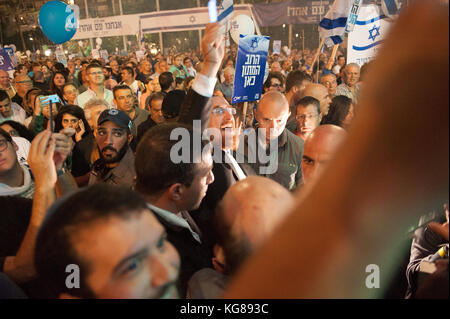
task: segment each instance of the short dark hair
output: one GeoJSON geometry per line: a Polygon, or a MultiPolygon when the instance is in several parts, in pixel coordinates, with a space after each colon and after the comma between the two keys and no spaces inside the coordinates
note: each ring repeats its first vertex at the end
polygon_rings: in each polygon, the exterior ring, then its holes
{"type": "Polygon", "coordinates": [[[289,73],[286,80],[286,92],[288,92],[295,86],[301,86],[304,80],[305,81],[306,80],[312,82],[312,77],[304,71],[296,70],[289,73]]]}
{"type": "Polygon", "coordinates": [[[184,83],[184,79],[180,77],[176,77],[175,80],[175,82],[177,86],[184,83]]]}
{"type": "Polygon", "coordinates": [[[316,109],[319,115],[320,113],[320,101],[315,98],[310,96],[306,96],[302,98],[295,104],[296,109],[299,106],[305,107],[311,105],[313,105],[316,109]]]}
{"type": "Polygon", "coordinates": [[[100,183],[81,190],[55,203],[50,209],[42,225],[37,237],[35,249],[35,267],[41,279],[57,296],[64,292],[76,296],[86,298],[95,298],[94,293],[86,282],[90,269],[90,264],[75,252],[72,238],[78,231],[99,220],[106,220],[113,217],[125,220],[138,216],[147,208],[146,202],[136,193],[126,188],[100,183]],[[69,289],[65,284],[67,275],[66,267],[71,264],[79,265],[81,277],[79,289],[69,289]]]}
{"type": "Polygon", "coordinates": [[[90,63],[86,68],[85,70],[87,74],[88,72],[89,74],[89,70],[94,68],[98,68],[102,70],[103,70],[101,65],[96,63],[90,63]]]}
{"type": "MultiPolygon", "coordinates": [[[[194,134],[192,126],[174,122],[172,123],[164,123],[156,125],[147,131],[139,143],[137,148],[135,160],[136,175],[136,189],[143,194],[152,195],[158,195],[177,182],[189,187],[195,177],[197,166],[193,159],[197,154],[193,154],[194,138],[194,134]],[[171,148],[180,141],[169,139],[172,131],[178,128],[187,130],[189,137],[190,160],[189,163],[174,163],[171,159],[171,148]]],[[[202,149],[206,142],[202,140],[202,149]]]]}
{"type": "Polygon", "coordinates": [[[124,66],[122,69],[122,71],[125,70],[130,74],[133,76],[134,76],[134,70],[133,68],[128,66],[124,66]]]}
{"type": "Polygon", "coordinates": [[[65,114],[69,114],[79,119],[80,120],[82,120],[85,128],[85,132],[82,137],[84,138],[84,137],[88,136],[91,132],[90,126],[89,125],[85,117],[84,112],[82,108],[76,105],[66,104],[68,105],[65,105],[60,108],[58,113],[55,118],[55,131],[58,132],[63,129],[62,123],[63,115],[65,114]]]}
{"type": "Polygon", "coordinates": [[[340,96],[335,96],[331,101],[328,113],[323,118],[320,124],[329,124],[336,125],[342,127],[342,123],[345,119],[348,114],[350,109],[350,105],[352,104],[352,99],[342,95],[340,96]]]}
{"type": "Polygon", "coordinates": [[[162,91],[165,91],[170,88],[174,80],[172,73],[168,72],[162,72],[159,77],[159,81],[162,91]]]}
{"type": "Polygon", "coordinates": [[[269,72],[267,79],[264,83],[264,88],[270,88],[271,84],[271,79],[274,78],[278,79],[283,87],[285,80],[283,75],[281,72],[277,72],[277,71],[275,72],[269,72]]]}
{"type": "Polygon", "coordinates": [[[11,100],[8,94],[5,90],[1,89],[0,90],[0,101],[3,101],[7,99],[10,101],[11,101],[11,100]]]}
{"type": "Polygon", "coordinates": [[[26,139],[31,143],[34,137],[34,133],[25,126],[22,124],[18,122],[12,120],[8,120],[1,123],[0,122],[0,126],[4,125],[8,125],[18,132],[20,137],[22,137],[26,139]]]}
{"type": "Polygon", "coordinates": [[[191,60],[191,61],[193,60],[189,57],[187,56],[183,59],[183,63],[184,65],[187,60],[191,60]]]}
{"type": "Polygon", "coordinates": [[[133,93],[132,89],[127,85],[123,84],[119,85],[116,85],[113,89],[113,95],[115,99],[116,97],[116,92],[119,90],[129,90],[133,93]]]}
{"type": "Polygon", "coordinates": [[[159,92],[153,92],[148,98],[146,102],[147,102],[146,109],[150,110],[151,108],[151,103],[155,100],[164,100],[165,96],[163,93],[159,92]]]}
{"type": "Polygon", "coordinates": [[[4,130],[1,127],[0,129],[0,136],[4,137],[8,143],[9,142],[12,143],[12,138],[9,133],[4,130]]]}

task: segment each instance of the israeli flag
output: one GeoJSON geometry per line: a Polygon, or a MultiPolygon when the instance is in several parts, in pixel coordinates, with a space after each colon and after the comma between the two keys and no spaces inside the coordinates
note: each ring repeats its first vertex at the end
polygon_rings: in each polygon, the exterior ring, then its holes
{"type": "Polygon", "coordinates": [[[319,22],[319,30],[320,36],[323,40],[325,37],[325,45],[329,47],[342,42],[345,31],[350,10],[354,2],[350,0],[335,0],[335,2],[331,5],[329,10],[323,19],[319,22]]]}
{"type": "Polygon", "coordinates": [[[353,32],[349,33],[348,40],[347,59],[347,63],[356,63],[361,66],[375,57],[382,43],[392,24],[391,20],[384,15],[380,6],[374,5],[368,5],[362,7],[359,13],[353,32]]]}

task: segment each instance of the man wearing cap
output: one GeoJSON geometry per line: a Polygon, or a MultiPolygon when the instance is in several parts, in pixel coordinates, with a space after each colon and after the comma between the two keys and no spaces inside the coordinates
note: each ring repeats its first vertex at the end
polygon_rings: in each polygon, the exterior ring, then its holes
{"type": "Polygon", "coordinates": [[[129,144],[132,139],[131,129],[132,123],[128,115],[124,111],[113,109],[102,111],[98,120],[98,125],[95,131],[95,136],[98,149],[101,158],[94,162],[89,181],[89,185],[101,182],[114,185],[121,185],[131,187],[134,183],[135,174],[134,161],[134,156],[129,144]]]}

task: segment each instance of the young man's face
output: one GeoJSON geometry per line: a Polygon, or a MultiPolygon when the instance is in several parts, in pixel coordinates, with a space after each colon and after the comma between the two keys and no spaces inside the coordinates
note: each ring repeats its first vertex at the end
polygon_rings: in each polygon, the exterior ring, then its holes
{"type": "Polygon", "coordinates": [[[95,222],[85,227],[74,235],[72,240],[76,254],[89,265],[89,271],[85,280],[96,298],[114,299],[118,298],[125,299],[160,299],[177,298],[178,294],[175,284],[179,273],[180,261],[177,251],[166,239],[166,234],[164,229],[149,210],[145,210],[138,214],[134,214],[127,219],[111,218],[95,222]]]}
{"type": "Polygon", "coordinates": [[[190,186],[185,188],[185,190],[183,193],[182,205],[182,209],[187,210],[194,210],[198,208],[202,200],[205,196],[209,185],[214,181],[214,176],[212,171],[213,165],[213,161],[211,152],[202,157],[202,162],[196,165],[196,174],[190,186]]]}
{"type": "Polygon", "coordinates": [[[130,82],[133,81],[133,77],[131,73],[130,74],[128,70],[123,70],[121,71],[122,79],[122,80],[126,82],[130,82]]]}
{"type": "Polygon", "coordinates": [[[96,133],[96,140],[100,153],[107,163],[115,163],[121,160],[120,155],[123,148],[127,146],[132,136],[127,134],[127,130],[110,121],[107,121],[98,126],[96,133]]]}
{"type": "Polygon", "coordinates": [[[135,100],[132,91],[129,89],[119,89],[114,93],[115,97],[115,102],[117,106],[118,109],[128,113],[129,112],[133,109],[135,100]]]}
{"type": "Polygon", "coordinates": [[[6,100],[0,101],[0,113],[4,118],[9,117],[13,115],[13,113],[11,107],[11,102],[9,98],[4,99],[6,100]]]}
{"type": "Polygon", "coordinates": [[[297,128],[303,139],[304,139],[316,128],[320,125],[320,115],[316,107],[312,104],[305,106],[301,105],[297,106],[297,111],[296,120],[297,128]]]}

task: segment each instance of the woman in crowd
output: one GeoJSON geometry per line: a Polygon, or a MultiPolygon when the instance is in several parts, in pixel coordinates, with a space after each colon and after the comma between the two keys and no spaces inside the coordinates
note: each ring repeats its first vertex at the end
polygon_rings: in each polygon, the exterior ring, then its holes
{"type": "MultiPolygon", "coordinates": [[[[33,103],[34,107],[34,112],[28,128],[31,131],[35,134],[37,134],[47,128],[50,117],[50,107],[49,103],[45,101],[45,97],[53,93],[49,91],[39,91],[36,95],[33,103]]],[[[56,116],[61,105],[60,103],[54,103],[52,106],[52,116],[54,117],[56,116]]]]}
{"type": "Polygon", "coordinates": [[[337,96],[333,98],[327,115],[324,116],[320,124],[330,124],[339,126],[347,130],[351,123],[354,116],[354,106],[351,99],[345,96],[337,96]]]}
{"type": "Polygon", "coordinates": [[[63,88],[67,81],[66,74],[60,71],[56,71],[52,76],[50,83],[50,90],[51,90],[53,94],[57,94],[63,104],[67,104],[63,97],[63,88]]]}
{"type": "Polygon", "coordinates": [[[145,90],[141,96],[140,99],[140,108],[145,110],[145,106],[148,104],[146,102],[152,93],[159,92],[161,91],[161,87],[160,87],[158,78],[153,79],[153,80],[149,77],[148,76],[144,82],[145,86],[145,90]]]}
{"type": "Polygon", "coordinates": [[[0,124],[0,128],[9,133],[11,136],[16,137],[21,137],[26,139],[31,143],[34,137],[34,134],[25,126],[20,123],[13,121],[9,120],[11,121],[5,121],[0,124]]]}
{"type": "Polygon", "coordinates": [[[90,164],[89,159],[92,153],[93,148],[94,148],[91,129],[85,117],[83,109],[78,106],[69,104],[61,107],[55,119],[55,132],[59,132],[64,129],[71,128],[75,130],[75,134],[72,137],[75,144],[70,155],[68,156],[65,164],[68,170],[70,170],[76,181],[79,187],[86,186],[89,180],[90,164]]]}
{"type": "Polygon", "coordinates": [[[63,129],[69,128],[73,128],[76,132],[73,138],[74,142],[79,142],[88,135],[90,134],[91,130],[85,118],[84,111],[79,106],[67,104],[62,107],[61,108],[55,118],[55,132],[58,132],[63,129]]]}

